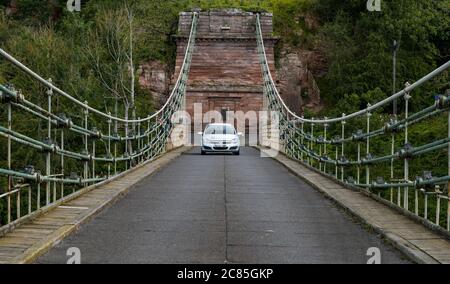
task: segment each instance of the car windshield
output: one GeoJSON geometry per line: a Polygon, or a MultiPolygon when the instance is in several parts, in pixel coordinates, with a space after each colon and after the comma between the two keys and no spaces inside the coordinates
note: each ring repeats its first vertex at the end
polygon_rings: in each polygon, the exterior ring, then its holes
{"type": "Polygon", "coordinates": [[[210,125],[205,129],[205,133],[206,135],[215,134],[235,134],[235,132],[234,128],[230,125],[210,125]]]}

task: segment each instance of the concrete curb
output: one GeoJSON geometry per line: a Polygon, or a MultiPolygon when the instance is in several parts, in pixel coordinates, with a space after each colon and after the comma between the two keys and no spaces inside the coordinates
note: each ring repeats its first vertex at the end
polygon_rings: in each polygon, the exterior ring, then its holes
{"type": "MultiPolygon", "coordinates": [[[[190,149],[189,147],[185,147],[174,149],[162,155],[148,163],[145,163],[126,172],[129,173],[141,168],[146,165],[150,164],[158,163],[154,169],[147,175],[129,186],[125,187],[109,199],[91,210],[79,220],[75,220],[74,224],[67,224],[62,226],[24,251],[23,254],[14,258],[11,263],[22,264],[32,263],[48,251],[62,240],[77,230],[78,230],[81,225],[87,222],[105,209],[112,205],[123,197],[138,183],[145,178],[155,173],[160,169],[190,149]],[[171,153],[175,155],[164,160],[163,160],[166,155],[171,153]],[[178,151],[178,153],[173,153],[178,151]]],[[[84,194],[80,194],[57,205],[59,206],[64,203],[76,199],[84,194]]],[[[96,185],[96,187],[82,193],[85,193],[94,190],[101,185],[96,185]]],[[[113,182],[110,180],[107,184],[113,182]]],[[[113,180],[117,180],[119,176],[118,177],[113,180]]],[[[50,209],[45,212],[51,211],[50,209]]],[[[42,216],[43,213],[38,216],[42,216]]]]}
{"type": "MultiPolygon", "coordinates": [[[[354,210],[340,201],[330,194],[319,185],[315,184],[299,172],[283,161],[278,157],[271,157],[286,168],[292,173],[300,178],[333,202],[352,216],[359,220],[363,224],[373,229],[376,233],[380,235],[394,247],[397,249],[409,259],[414,262],[420,264],[439,264],[440,262],[407,240],[392,232],[383,229],[375,224],[368,222],[364,217],[354,210]]],[[[290,159],[283,154],[287,159],[296,163],[296,161],[290,159]]],[[[261,150],[260,146],[255,149],[261,150]]],[[[374,202],[378,202],[375,199],[374,202]]]]}

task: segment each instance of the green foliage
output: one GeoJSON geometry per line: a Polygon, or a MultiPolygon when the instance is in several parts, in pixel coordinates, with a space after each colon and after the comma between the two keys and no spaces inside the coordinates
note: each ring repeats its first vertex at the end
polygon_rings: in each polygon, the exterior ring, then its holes
{"type": "Polygon", "coordinates": [[[37,26],[43,23],[47,23],[56,18],[57,18],[63,6],[67,1],[60,0],[58,1],[46,1],[24,0],[15,0],[15,6],[17,11],[14,16],[16,20],[27,25],[32,25],[37,26]]]}
{"type": "MultiPolygon", "coordinates": [[[[392,43],[395,39],[401,42],[397,57],[397,90],[401,89],[405,81],[414,82],[441,64],[448,60],[448,48],[444,42],[448,43],[450,20],[448,16],[448,1],[423,0],[401,1],[382,1],[382,12],[370,12],[366,10],[365,1],[354,1],[320,0],[314,6],[314,11],[322,21],[323,25],[319,30],[316,39],[320,47],[327,52],[329,64],[329,72],[318,82],[327,104],[333,105],[347,94],[353,93],[363,94],[378,87],[385,95],[392,94],[392,43]]],[[[421,90],[422,96],[418,95],[421,99],[415,99],[414,108],[430,100],[429,91],[437,86],[432,83],[421,90]]],[[[439,86],[438,90],[444,90],[443,86],[439,86]]]]}
{"type": "Polygon", "coordinates": [[[89,22],[94,20],[106,10],[114,10],[123,9],[126,5],[133,11],[135,30],[134,28],[135,38],[135,57],[137,61],[160,60],[164,62],[174,62],[174,42],[170,36],[176,33],[178,18],[178,13],[186,8],[187,1],[183,0],[179,1],[167,1],[163,0],[147,1],[140,0],[128,1],[119,0],[115,1],[106,0],[90,1],[80,14],[82,15],[84,22],[89,22]]]}
{"type": "Polygon", "coordinates": [[[338,102],[336,106],[336,110],[337,109],[340,113],[335,113],[337,114],[334,116],[338,116],[342,113],[346,113],[347,114],[355,112],[359,110],[360,108],[361,103],[359,95],[355,94],[350,94],[352,95],[345,94],[338,102]]]}
{"type": "Polygon", "coordinates": [[[373,105],[374,104],[386,98],[387,95],[378,87],[373,90],[367,92],[361,95],[362,100],[364,101],[366,107],[369,104],[373,105]]]}
{"type": "MultiPolygon", "coordinates": [[[[40,20],[32,21],[22,21],[22,15],[5,16],[5,8],[0,6],[0,40],[4,49],[38,74],[45,78],[51,78],[54,84],[63,90],[81,101],[87,100],[91,106],[106,112],[113,111],[114,102],[109,91],[100,82],[98,76],[94,71],[93,64],[86,52],[91,40],[89,36],[93,31],[98,30],[98,18],[104,13],[104,9],[95,13],[67,13],[61,16],[57,21],[40,20]],[[93,15],[88,18],[87,14],[93,15]]],[[[16,89],[20,90],[29,101],[46,108],[47,104],[46,88],[36,82],[5,60],[1,60],[0,65],[0,84],[12,84],[16,89]]],[[[47,136],[46,122],[42,120],[16,109],[13,115],[13,130],[41,141],[47,136]]],[[[45,172],[44,155],[28,147],[13,142],[14,151],[12,165],[13,169],[22,169],[29,164],[33,164],[40,172],[45,172]]],[[[53,96],[53,113],[62,113],[71,118],[76,125],[83,125],[83,117],[82,110],[60,96],[53,96]]],[[[137,116],[145,117],[153,111],[152,100],[148,90],[143,90],[135,80],[137,116]]],[[[84,143],[79,135],[67,132],[65,145],[66,149],[77,152],[83,151],[84,143]]],[[[89,120],[89,127],[98,127],[102,132],[106,133],[104,120],[100,121],[99,117],[91,116],[89,120]]],[[[69,158],[66,162],[66,173],[75,172],[80,172],[80,163],[69,158]]],[[[6,140],[2,137],[0,141],[0,156],[6,157],[6,140]]],[[[1,125],[6,125],[5,120],[6,115],[5,108],[0,109],[0,119],[1,125]]],[[[98,145],[97,154],[101,155],[105,153],[105,145],[98,145]]],[[[94,48],[104,54],[106,46],[99,44],[94,48]]],[[[59,160],[55,156],[52,160],[52,165],[59,165],[59,160]]],[[[3,177],[0,181],[0,193],[5,183],[3,177]]],[[[123,117],[124,109],[120,106],[118,115],[123,117]]],[[[6,168],[6,160],[2,159],[0,167],[6,168]]],[[[55,130],[51,137],[59,137],[59,131],[55,130]]],[[[138,42],[144,34],[136,32],[138,42]]],[[[99,174],[106,169],[99,166],[99,174]]],[[[85,7],[87,12],[90,6],[88,2],[85,7]]],[[[104,60],[102,64],[111,63],[104,60]]],[[[139,64],[139,58],[135,61],[139,64]]],[[[58,171],[57,167],[52,169],[58,171]]]]}

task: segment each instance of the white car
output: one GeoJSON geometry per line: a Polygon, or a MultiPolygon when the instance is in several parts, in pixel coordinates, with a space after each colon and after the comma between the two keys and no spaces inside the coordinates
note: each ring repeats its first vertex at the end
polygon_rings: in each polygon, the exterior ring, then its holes
{"type": "Polygon", "coordinates": [[[208,153],[227,152],[236,155],[240,155],[240,141],[239,137],[243,135],[236,132],[235,128],[231,124],[217,123],[213,123],[207,125],[204,131],[197,134],[202,135],[201,155],[208,153]]]}

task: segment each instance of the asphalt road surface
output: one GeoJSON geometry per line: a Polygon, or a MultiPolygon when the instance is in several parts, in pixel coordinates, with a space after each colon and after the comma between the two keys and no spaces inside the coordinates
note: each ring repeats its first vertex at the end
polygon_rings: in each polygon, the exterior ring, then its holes
{"type": "Polygon", "coordinates": [[[124,198],[105,210],[75,233],[65,239],[36,262],[41,263],[67,263],[67,248],[74,247],[81,249],[81,263],[296,263],[368,263],[367,250],[375,246],[381,250],[381,263],[408,263],[401,254],[339,209],[331,202],[277,162],[269,158],[260,158],[258,150],[242,147],[240,156],[222,155],[201,156],[198,148],[194,148],[169,164],[153,175],[143,180],[124,198]]]}

